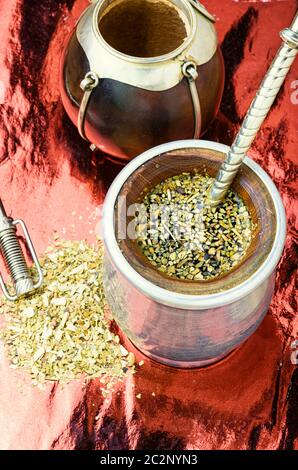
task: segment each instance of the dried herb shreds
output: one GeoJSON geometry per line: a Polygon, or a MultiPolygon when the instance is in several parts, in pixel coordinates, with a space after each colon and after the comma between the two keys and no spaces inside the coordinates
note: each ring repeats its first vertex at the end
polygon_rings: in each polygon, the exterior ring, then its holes
{"type": "Polygon", "coordinates": [[[141,250],[151,263],[160,271],[172,277],[184,280],[200,281],[214,278],[229,271],[243,259],[251,242],[253,226],[248,210],[243,201],[235,192],[229,190],[225,199],[215,208],[210,207],[206,201],[207,192],[213,180],[207,175],[195,173],[185,173],[165,179],[144,196],[136,221],[136,237],[141,250]]]}
{"type": "Polygon", "coordinates": [[[84,242],[56,241],[41,262],[45,278],[42,289],[29,297],[20,299],[14,303],[3,301],[3,308],[7,325],[3,330],[2,335],[7,347],[9,357],[13,368],[26,368],[31,374],[33,383],[39,385],[48,380],[67,382],[84,375],[90,378],[101,377],[104,393],[119,379],[123,378],[134,362],[133,354],[126,351],[119,343],[119,337],[109,330],[109,323],[105,316],[105,302],[102,283],[102,246],[98,243],[95,249],[84,242]]]}

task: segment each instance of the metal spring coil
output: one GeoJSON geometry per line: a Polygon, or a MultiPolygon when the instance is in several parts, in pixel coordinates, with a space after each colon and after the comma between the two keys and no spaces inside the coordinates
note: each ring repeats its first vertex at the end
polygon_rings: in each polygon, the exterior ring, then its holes
{"type": "Polygon", "coordinates": [[[30,275],[25,260],[24,256],[20,247],[17,239],[15,227],[11,227],[2,232],[0,236],[0,248],[4,259],[8,269],[14,281],[15,282],[21,279],[25,278],[30,280],[30,275]]]}

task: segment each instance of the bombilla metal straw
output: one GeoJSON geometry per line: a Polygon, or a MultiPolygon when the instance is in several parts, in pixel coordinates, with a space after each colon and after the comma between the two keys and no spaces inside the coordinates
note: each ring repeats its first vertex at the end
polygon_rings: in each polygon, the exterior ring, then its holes
{"type": "Polygon", "coordinates": [[[11,301],[16,301],[21,295],[26,295],[41,286],[43,279],[43,274],[38,259],[25,223],[21,220],[14,220],[7,215],[1,200],[0,198],[0,252],[4,259],[7,268],[12,278],[15,289],[15,294],[11,294],[8,290],[0,272],[0,285],[6,298],[11,301]],[[16,225],[21,225],[26,241],[28,247],[38,272],[38,280],[34,285],[34,283],[28,268],[20,245],[16,233],[16,225]]]}
{"type": "Polygon", "coordinates": [[[217,206],[225,196],[239,169],[245,156],[268,113],[277,95],[298,52],[298,12],[296,15],[290,28],[287,28],[280,32],[283,43],[276,55],[250,107],[224,162],[221,167],[212,186],[211,187],[208,194],[208,203],[212,206],[217,206]]]}

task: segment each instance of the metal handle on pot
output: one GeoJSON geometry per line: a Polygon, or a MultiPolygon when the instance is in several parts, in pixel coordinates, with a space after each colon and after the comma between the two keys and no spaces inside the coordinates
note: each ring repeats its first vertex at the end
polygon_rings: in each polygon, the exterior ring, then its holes
{"type": "MultiPolygon", "coordinates": [[[[200,137],[201,125],[201,111],[198,93],[195,82],[198,76],[196,63],[190,60],[183,63],[182,70],[183,75],[187,78],[191,95],[194,114],[195,125],[193,138],[196,139],[200,137]]],[[[94,71],[89,71],[81,82],[80,87],[84,92],[83,98],[80,105],[78,116],[78,130],[81,136],[84,140],[88,141],[85,131],[85,124],[88,106],[93,90],[99,85],[99,77],[94,71]]],[[[93,150],[97,147],[92,144],[91,149],[93,150]]]]}
{"type": "MultiPolygon", "coordinates": [[[[97,87],[99,83],[99,79],[98,75],[94,72],[90,71],[85,75],[84,79],[80,82],[80,87],[84,92],[83,98],[81,102],[79,111],[78,116],[78,130],[81,136],[84,140],[88,141],[85,131],[85,123],[87,112],[88,106],[91,96],[93,89],[97,87]]],[[[92,150],[92,145],[91,148],[92,150]]]]}
{"type": "Polygon", "coordinates": [[[197,66],[195,62],[191,61],[185,61],[182,66],[182,71],[183,75],[187,78],[191,96],[193,108],[195,125],[193,138],[197,140],[200,136],[201,128],[201,109],[200,104],[199,97],[196,85],[196,80],[198,77],[197,66]]]}
{"type": "Polygon", "coordinates": [[[292,26],[281,31],[280,35],[284,42],[275,57],[250,107],[224,162],[221,167],[218,173],[215,181],[209,191],[209,201],[210,205],[215,206],[219,204],[226,194],[236,175],[242,163],[244,158],[269,111],[275,99],[298,52],[298,13],[296,13],[292,26]]]}

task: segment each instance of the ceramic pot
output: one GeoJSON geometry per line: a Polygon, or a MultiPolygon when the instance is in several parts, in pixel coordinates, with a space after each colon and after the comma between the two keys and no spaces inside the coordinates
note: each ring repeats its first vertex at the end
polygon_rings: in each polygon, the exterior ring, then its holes
{"type": "Polygon", "coordinates": [[[88,7],[79,20],[66,45],[61,62],[60,85],[62,100],[67,113],[78,129],[82,137],[88,140],[100,150],[124,162],[129,160],[146,150],[161,143],[180,139],[197,138],[206,130],[218,111],[223,91],[224,73],[222,55],[218,45],[213,18],[200,3],[190,0],[99,0],[88,7]]]}
{"type": "Polygon", "coordinates": [[[205,171],[211,176],[215,176],[229,148],[225,145],[208,141],[188,140],[161,145],[146,152],[129,163],[119,174],[109,189],[104,205],[103,230],[105,250],[104,271],[104,285],[106,297],[113,317],[128,337],[144,354],[167,365],[186,368],[204,366],[219,360],[241,345],[258,327],[266,314],[273,295],[275,280],[275,271],[284,247],[286,232],[286,221],[284,208],[279,193],[269,176],[250,158],[246,157],[231,187],[241,196],[249,210],[254,225],[252,242],[245,256],[237,266],[224,275],[209,281],[188,281],[171,278],[157,270],[140,251],[135,240],[130,239],[125,230],[118,231],[123,219],[128,225],[127,209],[140,200],[140,196],[145,187],[149,190],[165,178],[195,169],[205,171]]]}

